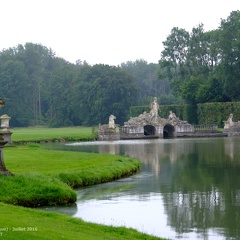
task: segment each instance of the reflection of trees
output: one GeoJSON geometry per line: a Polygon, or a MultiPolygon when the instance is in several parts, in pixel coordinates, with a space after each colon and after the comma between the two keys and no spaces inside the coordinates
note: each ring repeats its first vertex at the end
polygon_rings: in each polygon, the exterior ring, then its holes
{"type": "MultiPolygon", "coordinates": [[[[175,228],[177,232],[182,233],[191,228],[197,228],[201,233],[203,238],[207,240],[208,229],[212,228],[219,229],[226,229],[223,234],[227,237],[240,237],[240,182],[238,177],[240,170],[240,162],[239,155],[232,150],[230,160],[229,157],[229,149],[234,149],[234,147],[229,145],[231,141],[228,139],[217,139],[209,140],[205,141],[193,142],[190,144],[193,151],[179,156],[178,160],[171,165],[171,179],[165,184],[160,182],[161,191],[167,193],[163,195],[165,207],[168,218],[169,225],[175,228]],[[227,142],[227,152],[225,142],[227,142]]],[[[168,171],[169,165],[165,164],[161,164],[161,172],[168,171]]],[[[163,177],[160,174],[160,179],[163,177]]]]}
{"type": "MultiPolygon", "coordinates": [[[[138,179],[141,186],[142,195],[159,190],[162,194],[169,225],[179,233],[183,233],[192,229],[196,229],[203,239],[207,239],[209,234],[209,229],[218,231],[220,235],[226,236],[227,239],[240,237],[240,181],[239,177],[240,169],[240,138],[213,138],[211,139],[184,139],[154,140],[147,142],[139,142],[113,146],[105,145],[99,146],[99,152],[104,153],[114,152],[116,154],[122,154],[139,159],[143,162],[143,170],[148,168],[153,174],[154,178],[148,178],[138,179]]],[[[135,194],[130,185],[129,194],[135,194]]]]}

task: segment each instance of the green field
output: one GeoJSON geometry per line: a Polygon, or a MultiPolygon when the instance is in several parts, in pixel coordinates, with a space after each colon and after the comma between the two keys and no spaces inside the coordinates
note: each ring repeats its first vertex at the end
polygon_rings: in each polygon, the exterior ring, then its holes
{"type": "Polygon", "coordinates": [[[12,141],[15,142],[25,142],[54,141],[58,140],[79,141],[77,140],[86,141],[91,140],[97,138],[96,134],[97,128],[95,127],[75,127],[53,128],[39,127],[36,127],[32,128],[17,128],[11,129],[9,130],[13,133],[12,136],[12,141]]]}

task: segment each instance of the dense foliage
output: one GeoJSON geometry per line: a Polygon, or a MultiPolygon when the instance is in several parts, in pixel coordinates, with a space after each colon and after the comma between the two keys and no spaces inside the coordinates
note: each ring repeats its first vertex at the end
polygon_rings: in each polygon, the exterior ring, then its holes
{"type": "Polygon", "coordinates": [[[239,121],[240,117],[240,102],[223,102],[225,103],[219,102],[211,102],[213,103],[209,103],[199,104],[197,105],[198,119],[199,124],[216,124],[220,127],[224,127],[224,121],[226,121],[231,113],[233,114],[233,121],[235,122],[239,121]]]}
{"type": "Polygon", "coordinates": [[[54,127],[64,126],[89,125],[96,125],[108,122],[108,118],[111,114],[115,115],[117,119],[117,123],[121,124],[128,119],[130,106],[136,105],[141,103],[148,102],[151,97],[169,94],[169,84],[158,79],[159,64],[149,64],[143,60],[138,60],[135,62],[128,62],[117,67],[101,64],[91,66],[87,62],[83,62],[79,60],[74,64],[68,62],[63,59],[56,57],[53,51],[39,44],[27,43],[24,45],[19,45],[13,48],[3,50],[0,54],[0,97],[4,99],[6,105],[0,112],[7,113],[11,118],[11,126],[21,126],[46,125],[54,127]]]}
{"type": "Polygon", "coordinates": [[[188,103],[195,105],[198,103],[236,101],[240,100],[239,90],[240,84],[240,11],[233,11],[226,20],[222,19],[219,29],[205,32],[203,24],[194,27],[190,33],[183,29],[175,27],[171,30],[171,33],[163,43],[164,47],[161,58],[159,62],[163,73],[168,78],[171,83],[171,87],[175,94],[180,96],[188,103]]]}
{"type": "Polygon", "coordinates": [[[60,58],[56,58],[52,50],[38,44],[26,43],[24,46],[20,45],[14,48],[3,50],[0,54],[0,96],[5,100],[5,106],[2,111],[12,117],[11,126],[19,126],[40,125],[45,124],[56,127],[60,126],[79,125],[83,124],[88,125],[94,125],[108,121],[108,115],[115,114],[119,122],[124,121],[131,105],[135,103],[136,87],[134,78],[119,67],[114,67],[106,65],[99,65],[91,66],[84,62],[79,61],[75,64],[71,64],[60,58]]]}
{"type": "Polygon", "coordinates": [[[136,85],[138,90],[137,101],[137,105],[147,104],[151,101],[153,97],[158,97],[160,102],[163,104],[167,104],[175,102],[179,102],[179,100],[171,94],[170,84],[168,79],[166,77],[162,77],[160,73],[160,68],[158,64],[150,63],[149,65],[145,60],[141,59],[134,62],[130,61],[121,64],[121,68],[136,78],[136,85]]]}

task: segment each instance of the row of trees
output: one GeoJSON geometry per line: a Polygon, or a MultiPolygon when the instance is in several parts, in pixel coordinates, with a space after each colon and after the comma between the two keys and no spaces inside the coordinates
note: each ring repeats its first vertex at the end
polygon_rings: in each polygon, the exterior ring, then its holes
{"type": "MultiPolygon", "coordinates": [[[[61,58],[56,57],[54,51],[39,44],[28,43],[0,51],[0,97],[4,99],[6,106],[0,111],[12,117],[11,126],[18,126],[40,125],[45,124],[52,126],[83,125],[94,125],[107,122],[109,115],[114,114],[117,118],[117,122],[121,124],[128,119],[130,106],[139,105],[148,105],[153,97],[157,97],[161,104],[189,103],[196,112],[198,103],[215,102],[240,101],[238,90],[240,86],[240,12],[234,10],[226,20],[222,20],[219,29],[205,32],[202,24],[193,28],[191,33],[177,27],[173,28],[170,34],[164,42],[164,49],[159,64],[149,63],[141,59],[134,62],[129,61],[118,66],[112,66],[100,64],[92,66],[79,60],[74,64],[68,62],[61,58]]],[[[197,117],[193,117],[190,122],[197,123],[197,117]]]]}
{"type": "Polygon", "coordinates": [[[0,96],[5,102],[5,106],[1,111],[11,116],[11,126],[20,126],[39,125],[46,124],[52,126],[87,125],[94,125],[108,122],[109,115],[114,114],[117,118],[117,122],[121,124],[128,119],[130,106],[141,104],[147,101],[155,95],[165,94],[162,90],[157,74],[159,68],[158,64],[149,64],[143,60],[138,60],[135,62],[128,62],[116,67],[102,64],[92,66],[85,62],[78,60],[75,65],[68,62],[61,58],[56,57],[54,52],[50,49],[38,44],[28,43],[24,45],[19,45],[13,48],[3,50],[0,54],[0,96]]]}
{"type": "Polygon", "coordinates": [[[161,78],[167,77],[171,83],[171,88],[174,92],[188,103],[195,105],[198,103],[213,102],[240,101],[239,89],[240,85],[240,11],[233,11],[226,20],[222,19],[218,29],[206,32],[204,30],[204,26],[201,24],[193,28],[190,33],[185,30],[176,27],[172,29],[170,34],[164,42],[164,49],[162,52],[162,56],[159,62],[161,69],[161,78]]]}

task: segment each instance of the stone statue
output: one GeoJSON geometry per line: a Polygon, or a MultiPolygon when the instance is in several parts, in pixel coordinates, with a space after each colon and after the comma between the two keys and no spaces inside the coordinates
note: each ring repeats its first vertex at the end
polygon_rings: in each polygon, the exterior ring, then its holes
{"type": "Polygon", "coordinates": [[[115,128],[115,121],[113,121],[117,118],[113,115],[110,115],[109,118],[109,128],[115,128]]]}
{"type": "Polygon", "coordinates": [[[169,111],[169,119],[170,121],[173,120],[177,119],[176,115],[174,115],[176,114],[171,111],[169,111]]]}
{"type": "Polygon", "coordinates": [[[159,115],[158,117],[159,106],[157,102],[157,98],[155,96],[154,99],[152,103],[150,105],[151,109],[150,113],[151,119],[153,122],[157,122],[159,115]]]}
{"type": "Polygon", "coordinates": [[[224,121],[224,129],[228,129],[229,127],[234,125],[234,123],[232,119],[233,119],[233,114],[232,113],[228,116],[230,117],[226,120],[228,121],[224,121]]]}
{"type": "Polygon", "coordinates": [[[180,120],[177,116],[176,118],[176,114],[174,112],[170,111],[169,110],[169,115],[168,119],[171,123],[175,123],[175,124],[180,122],[180,120]]]}

